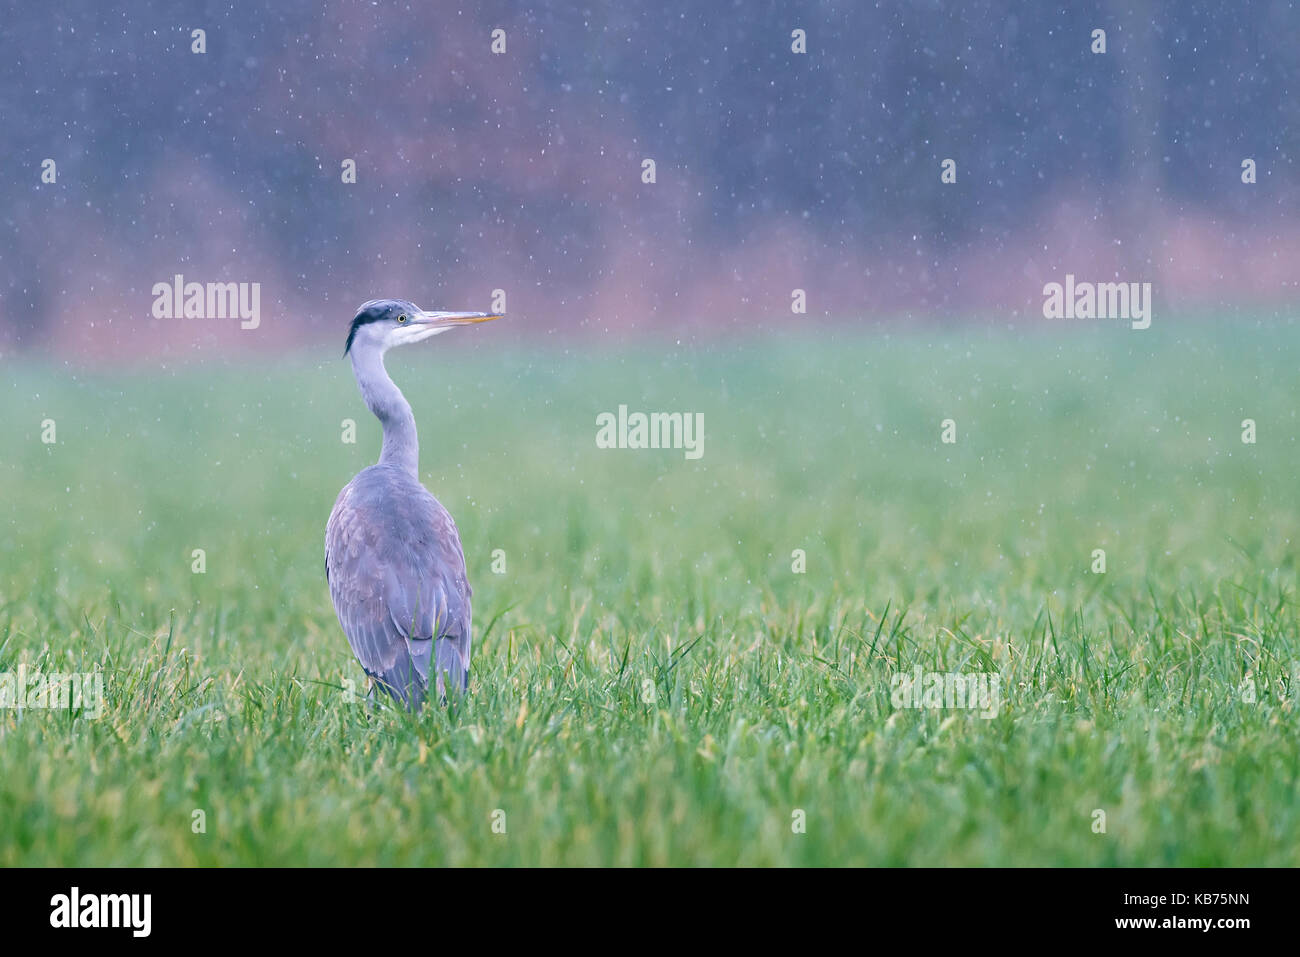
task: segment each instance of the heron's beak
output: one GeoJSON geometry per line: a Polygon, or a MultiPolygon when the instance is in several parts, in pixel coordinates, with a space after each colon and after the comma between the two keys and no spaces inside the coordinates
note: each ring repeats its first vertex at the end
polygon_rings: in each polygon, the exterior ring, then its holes
{"type": "Polygon", "coordinates": [[[416,325],[441,329],[454,326],[479,323],[503,318],[503,315],[478,312],[428,312],[422,311],[413,318],[416,325]]]}

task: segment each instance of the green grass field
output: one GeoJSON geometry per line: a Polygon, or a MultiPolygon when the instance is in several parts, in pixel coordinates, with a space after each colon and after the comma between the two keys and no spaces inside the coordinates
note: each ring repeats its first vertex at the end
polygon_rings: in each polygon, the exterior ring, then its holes
{"type": "Polygon", "coordinates": [[[331,608],[323,570],[323,527],[338,490],[378,453],[378,434],[333,343],[312,356],[90,372],[6,358],[0,405],[0,671],[102,672],[106,701],[98,719],[70,711],[0,710],[0,865],[904,865],[1300,865],[1296,563],[1300,331],[1293,324],[1159,320],[1145,333],[1102,322],[1014,332],[999,326],[755,339],[741,345],[502,349],[487,329],[466,331],[389,357],[421,427],[423,481],[457,518],[476,595],[472,695],[461,705],[411,716],[365,706],[345,689],[365,685],[331,608]],[[598,450],[594,417],[623,403],[635,410],[703,412],[705,452],[598,450]],[[998,673],[1003,691],[998,715],[893,707],[891,677],[915,669],[998,673]],[[357,420],[357,444],[340,441],[343,419],[357,420]],[[956,444],[939,441],[945,418],[956,420],[956,444]],[[1241,442],[1245,418],[1257,421],[1257,443],[1241,442]],[[1093,549],[1105,549],[1106,574],[1092,573],[1093,549]],[[57,443],[40,441],[45,418],[55,420],[57,443]],[[205,550],[206,573],[192,573],[192,550],[205,550]],[[792,573],[793,550],[806,551],[806,573],[792,573]],[[493,550],[505,551],[506,572],[492,573],[493,550]]]}

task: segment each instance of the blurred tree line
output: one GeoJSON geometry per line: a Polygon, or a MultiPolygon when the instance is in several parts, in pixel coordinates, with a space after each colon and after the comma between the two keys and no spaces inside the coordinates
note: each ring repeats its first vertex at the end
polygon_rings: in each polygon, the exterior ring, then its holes
{"type": "Polygon", "coordinates": [[[935,264],[962,251],[1007,251],[1058,196],[1081,198],[1080,215],[1112,218],[1143,259],[1159,255],[1148,226],[1157,209],[1178,217],[1193,209],[1233,239],[1266,221],[1294,219],[1300,49],[1294,5],[1283,2],[829,2],[481,3],[223,3],[194,0],[112,3],[11,4],[0,32],[0,114],[5,118],[0,198],[0,343],[41,344],[74,309],[100,311],[127,340],[146,322],[152,284],[182,271],[196,279],[260,280],[269,285],[293,340],[323,321],[334,329],[355,303],[374,294],[402,294],[457,308],[485,301],[489,288],[508,285],[548,316],[545,328],[690,303],[681,285],[701,261],[717,274],[756,272],[784,249],[807,270],[919,256],[935,264]],[[1259,185],[1245,191],[1238,175],[1244,156],[1258,162],[1259,185]],[[944,158],[957,162],[954,187],[939,183],[944,158]],[[490,52],[492,29],[505,29],[506,53],[490,52]],[[793,29],[807,31],[807,54],[791,51],[793,29]],[[656,160],[656,183],[641,182],[642,159],[656,160]],[[1106,30],[1107,53],[1092,53],[1092,30],[1106,30]],[[341,163],[356,160],[357,183],[342,182],[341,163]],[[43,160],[56,161],[57,181],[41,182],[43,160]],[[205,53],[193,53],[193,29],[204,30],[205,53]],[[632,274],[660,276],[652,292],[632,274]]]}

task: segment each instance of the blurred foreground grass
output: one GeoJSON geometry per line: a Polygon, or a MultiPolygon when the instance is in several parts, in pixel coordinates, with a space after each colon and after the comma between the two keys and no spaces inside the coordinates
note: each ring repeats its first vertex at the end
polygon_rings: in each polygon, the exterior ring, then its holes
{"type": "Polygon", "coordinates": [[[339,487],[378,454],[378,433],[336,352],[250,366],[220,362],[109,374],[5,360],[0,406],[0,671],[102,672],[106,696],[103,716],[0,709],[0,864],[1014,864],[1129,865],[1300,864],[1296,570],[1299,330],[1284,324],[1169,322],[1138,334],[1106,323],[1022,334],[981,326],[898,335],[883,330],[634,352],[499,349],[488,336],[456,335],[389,356],[421,427],[423,480],[458,519],[476,596],[472,696],[460,707],[410,717],[357,704],[345,688],[363,683],[329,603],[323,572],[323,526],[339,487]],[[622,403],[634,410],[703,412],[705,452],[598,450],[594,417],[622,403]],[[893,707],[891,676],[918,667],[931,672],[997,672],[1003,693],[997,716],[893,707]],[[940,443],[941,420],[954,419],[957,443],[940,443]],[[357,444],[340,441],[346,418],[357,421],[357,444]],[[1258,443],[1242,444],[1245,418],[1257,422],[1258,443]],[[55,421],[57,443],[40,442],[44,419],[55,421]],[[1106,551],[1106,574],[1091,573],[1095,548],[1106,551]],[[194,549],[205,550],[206,573],[192,573],[194,549]],[[794,549],[806,552],[806,573],[792,573],[794,549]]]}

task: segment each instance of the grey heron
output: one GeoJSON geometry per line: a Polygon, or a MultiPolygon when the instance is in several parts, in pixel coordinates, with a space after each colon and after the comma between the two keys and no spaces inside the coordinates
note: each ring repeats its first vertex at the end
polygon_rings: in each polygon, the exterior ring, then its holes
{"type": "Polygon", "coordinates": [[[377,464],[363,469],[341,490],[328,520],[325,538],[326,575],[335,610],[357,660],[378,687],[412,710],[419,709],[428,691],[431,670],[439,700],[445,700],[448,688],[467,691],[472,634],[471,594],[461,541],[453,518],[419,481],[417,432],[411,407],[385,369],[383,358],[389,348],[418,342],[458,326],[498,319],[499,315],[477,312],[425,312],[409,301],[387,299],[365,302],[352,321],[344,354],[351,358],[354,375],[363,400],[382,425],[382,450],[377,464]]]}

